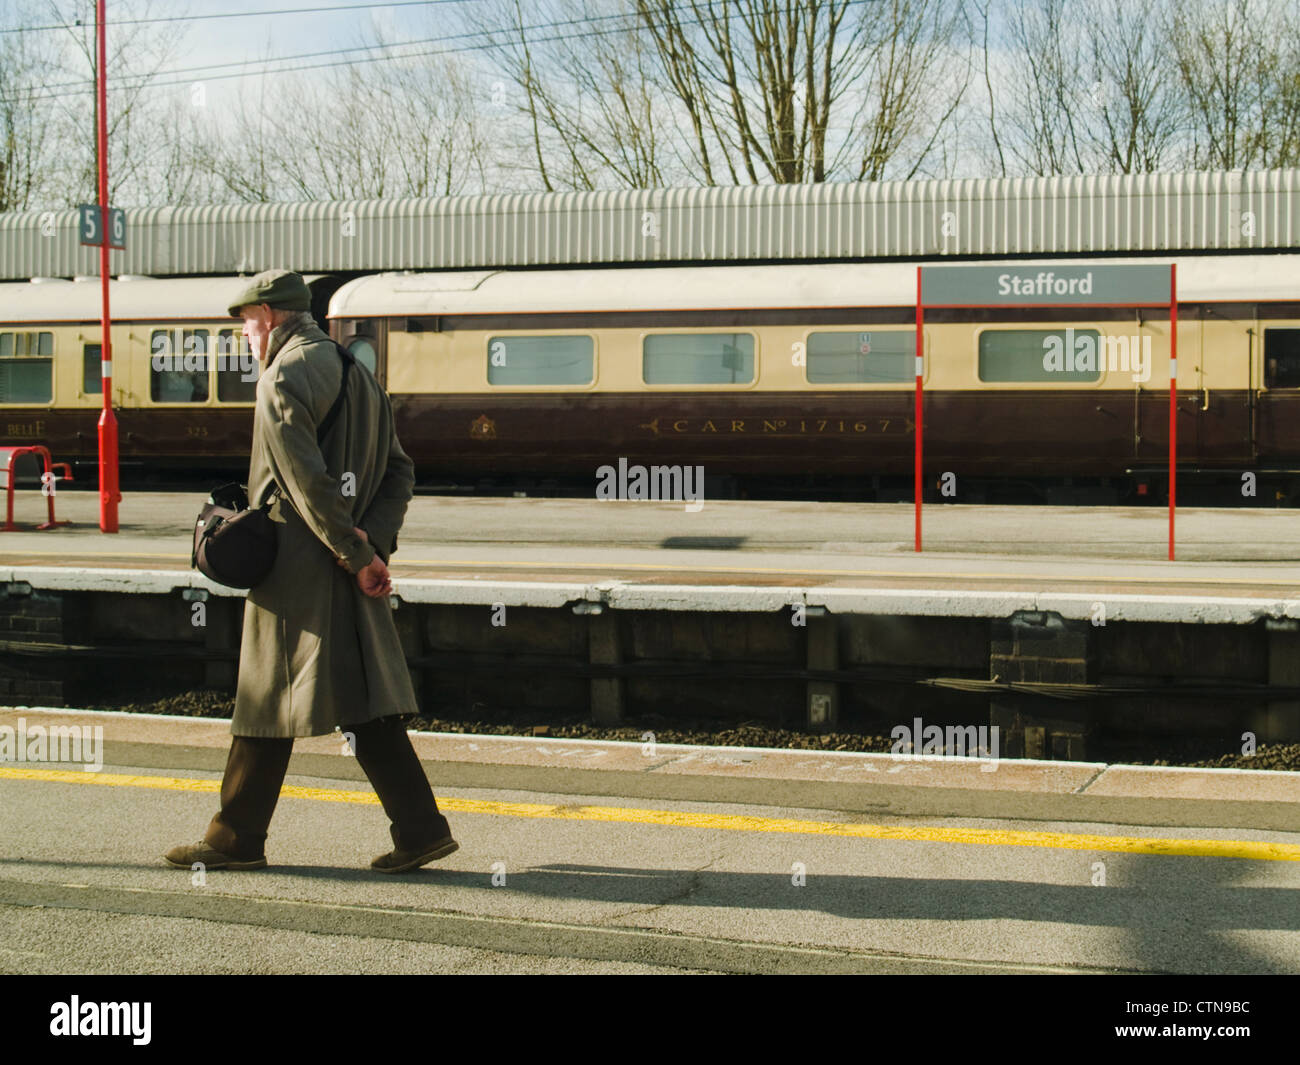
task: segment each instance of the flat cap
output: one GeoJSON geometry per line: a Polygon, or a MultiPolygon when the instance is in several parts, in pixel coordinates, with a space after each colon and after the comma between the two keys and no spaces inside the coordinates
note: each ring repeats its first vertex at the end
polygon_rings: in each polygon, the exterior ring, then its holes
{"type": "Polygon", "coordinates": [[[260,273],[248,281],[228,307],[230,317],[239,317],[241,308],[247,305],[266,304],[276,309],[307,311],[311,306],[311,294],[301,274],[285,269],[274,269],[260,273]]]}

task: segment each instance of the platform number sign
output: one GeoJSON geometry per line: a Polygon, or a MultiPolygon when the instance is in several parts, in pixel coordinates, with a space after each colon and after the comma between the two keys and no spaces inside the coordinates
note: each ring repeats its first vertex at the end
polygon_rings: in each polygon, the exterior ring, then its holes
{"type": "MultiPolygon", "coordinates": [[[[79,205],[79,233],[81,245],[100,246],[105,243],[105,235],[101,211],[99,205],[79,205]]],[[[125,213],[123,209],[109,207],[108,212],[107,243],[110,248],[125,249],[125,213]]]]}

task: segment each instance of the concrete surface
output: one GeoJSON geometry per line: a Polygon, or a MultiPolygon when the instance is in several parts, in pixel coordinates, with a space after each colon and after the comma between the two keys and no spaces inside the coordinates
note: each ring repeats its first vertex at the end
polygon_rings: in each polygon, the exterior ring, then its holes
{"type": "MultiPolygon", "coordinates": [[[[797,601],[836,612],[1004,618],[1018,610],[1053,610],[1068,618],[1089,618],[1100,596],[1111,620],[1249,624],[1263,617],[1300,618],[1300,521],[1288,510],[1191,509],[1179,513],[1179,562],[1166,561],[1167,514],[1157,508],[1103,508],[927,506],[925,553],[912,552],[912,510],[902,505],[714,501],[695,514],[673,504],[575,500],[418,497],[413,501],[393,564],[395,591],[410,601],[555,606],[584,598],[620,609],[773,610],[797,601]]],[[[47,532],[0,533],[0,580],[37,579],[46,588],[95,587],[164,591],[183,583],[230,595],[189,569],[190,539],[199,493],[128,494],[121,506],[121,532],[108,536],[97,531],[97,495],[65,491],[57,498],[60,514],[76,524],[47,532]]],[[[24,499],[18,518],[37,518],[38,497],[24,499]]]]}
{"type": "Polygon", "coordinates": [[[0,724],[102,721],[108,760],[99,774],[55,766],[0,764],[0,970],[11,972],[1034,972],[1300,973],[1300,810],[1296,775],[1024,762],[985,774],[977,763],[910,763],[893,775],[882,756],[664,747],[645,759],[638,745],[421,735],[416,742],[462,849],[420,872],[389,878],[368,871],[368,860],[387,847],[386,818],[335,736],[299,743],[267,846],[272,868],[254,872],[209,871],[204,879],[162,865],[163,850],[199,837],[213,810],[224,756],[225,722],[6,710],[0,724]]]}

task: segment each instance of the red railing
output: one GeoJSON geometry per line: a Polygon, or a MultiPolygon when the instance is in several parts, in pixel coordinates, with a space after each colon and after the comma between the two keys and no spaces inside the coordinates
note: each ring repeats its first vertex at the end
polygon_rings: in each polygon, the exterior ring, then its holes
{"type": "Polygon", "coordinates": [[[53,463],[49,450],[40,444],[14,447],[0,447],[0,472],[7,499],[7,519],[0,531],[19,531],[20,527],[14,523],[15,468],[18,459],[30,455],[38,457],[43,465],[41,480],[42,490],[48,500],[48,521],[35,527],[43,531],[69,522],[55,520],[54,500],[56,479],[55,470],[61,467],[63,480],[72,480],[71,469],[68,463],[53,463]]]}

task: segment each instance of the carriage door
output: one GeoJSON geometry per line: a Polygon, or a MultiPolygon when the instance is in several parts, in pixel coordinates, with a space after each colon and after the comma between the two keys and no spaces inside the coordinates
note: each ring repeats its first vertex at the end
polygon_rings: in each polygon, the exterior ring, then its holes
{"type": "Polygon", "coordinates": [[[1262,335],[1263,386],[1259,392],[1256,405],[1256,440],[1261,468],[1300,469],[1300,328],[1283,328],[1263,327],[1262,335]]]}
{"type": "MultiPolygon", "coordinates": [[[[1195,389],[1196,451],[1194,457],[1189,446],[1187,459],[1214,469],[1251,469],[1254,463],[1252,423],[1254,381],[1251,328],[1254,324],[1254,308],[1243,306],[1237,309],[1225,308],[1223,312],[1204,307],[1199,309],[1195,389]]],[[[1180,418],[1180,434],[1186,422],[1180,418]]]]}

